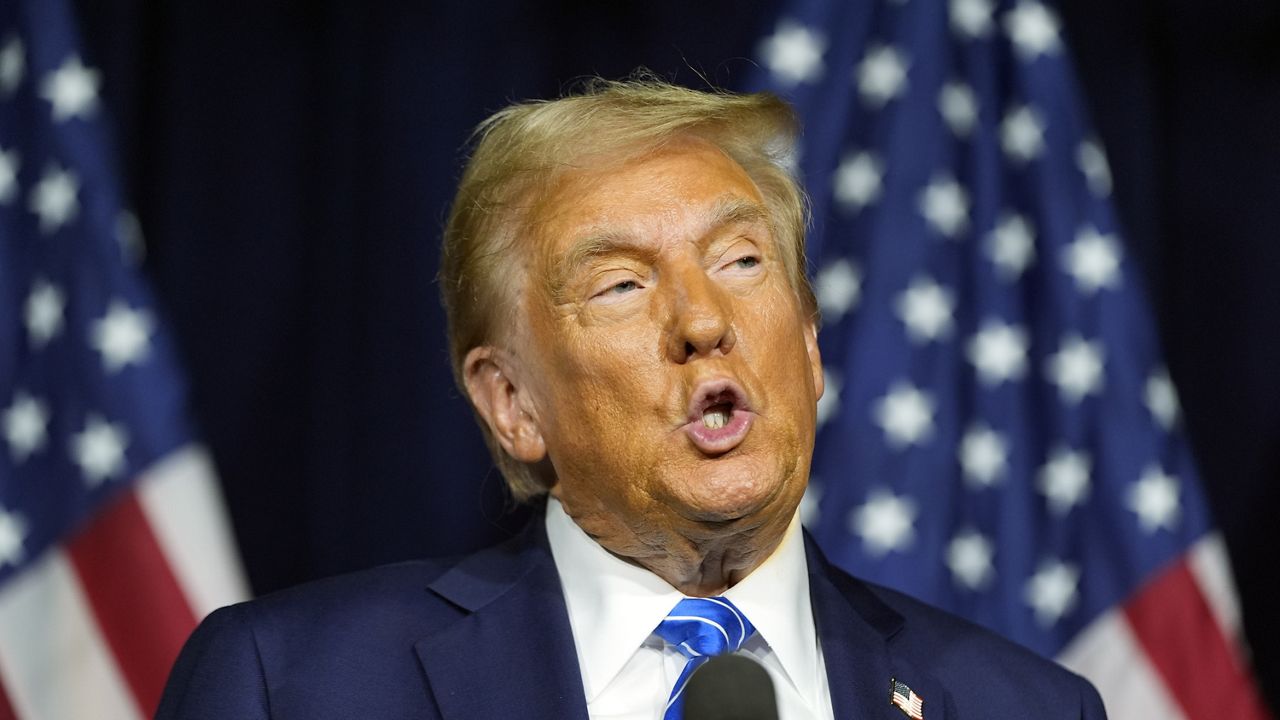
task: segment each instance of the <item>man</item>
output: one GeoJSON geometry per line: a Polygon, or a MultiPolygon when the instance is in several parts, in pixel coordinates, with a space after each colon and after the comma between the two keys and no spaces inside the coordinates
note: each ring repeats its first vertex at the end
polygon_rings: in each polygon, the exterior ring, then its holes
{"type": "Polygon", "coordinates": [[[759,661],[773,679],[782,718],[1103,718],[1100,700],[1087,682],[989,633],[888,590],[868,586],[829,566],[799,528],[796,509],[805,489],[823,380],[816,338],[816,306],[803,269],[804,200],[786,168],[796,127],[787,106],[770,95],[706,94],[645,80],[595,84],[573,97],[509,107],[482,124],[445,233],[441,281],[455,371],[515,497],[545,503],[545,511],[521,537],[458,561],[407,563],[313,584],[214,613],[195,633],[175,666],[159,718],[658,718],[678,715],[684,684],[703,651],[737,650],[759,661]]]}

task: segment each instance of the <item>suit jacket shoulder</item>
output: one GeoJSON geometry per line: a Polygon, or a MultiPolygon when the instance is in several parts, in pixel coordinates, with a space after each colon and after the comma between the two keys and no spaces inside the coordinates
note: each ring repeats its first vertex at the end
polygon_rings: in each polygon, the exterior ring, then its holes
{"type": "Polygon", "coordinates": [[[388,566],[308,584],[218,610],[204,620],[186,644],[171,674],[156,718],[232,718],[339,717],[335,710],[345,708],[349,717],[428,717],[389,709],[387,704],[413,697],[409,706],[429,704],[425,681],[413,657],[412,643],[458,612],[426,591],[427,585],[446,570],[446,566],[426,561],[388,566]]]}
{"type": "Polygon", "coordinates": [[[219,610],[208,617],[187,642],[173,670],[156,717],[166,719],[260,718],[313,720],[358,717],[404,719],[503,717],[514,708],[529,708],[532,718],[586,717],[580,677],[558,578],[544,541],[522,537],[456,561],[419,561],[403,563],[318,581],[219,610]]]}

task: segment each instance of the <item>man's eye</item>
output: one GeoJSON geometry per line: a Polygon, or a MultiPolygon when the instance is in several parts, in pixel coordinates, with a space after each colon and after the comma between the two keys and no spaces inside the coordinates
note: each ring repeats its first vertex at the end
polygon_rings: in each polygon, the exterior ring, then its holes
{"type": "Polygon", "coordinates": [[[642,289],[642,286],[638,280],[632,279],[614,282],[616,283],[606,286],[603,290],[598,291],[595,297],[604,300],[621,297],[642,289]]]}
{"type": "Polygon", "coordinates": [[[762,262],[758,255],[751,254],[747,254],[730,261],[723,266],[723,270],[731,272],[737,272],[752,271],[761,266],[762,262]]]}
{"type": "Polygon", "coordinates": [[[589,289],[591,299],[598,302],[611,303],[629,299],[634,295],[645,289],[648,284],[644,277],[633,271],[620,269],[613,269],[599,277],[593,278],[593,286],[589,289]]]}

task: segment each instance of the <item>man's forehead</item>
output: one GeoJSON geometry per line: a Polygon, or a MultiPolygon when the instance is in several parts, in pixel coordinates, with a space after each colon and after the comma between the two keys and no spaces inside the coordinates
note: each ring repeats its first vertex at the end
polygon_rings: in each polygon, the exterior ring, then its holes
{"type": "Polygon", "coordinates": [[[745,170],[735,161],[709,142],[696,140],[677,143],[623,162],[575,168],[562,172],[531,215],[536,225],[550,227],[562,242],[570,235],[574,242],[584,236],[617,234],[629,231],[628,225],[639,223],[638,230],[665,222],[706,223],[765,220],[767,213],[760,191],[745,170]]]}
{"type": "Polygon", "coordinates": [[[716,229],[738,225],[768,225],[768,213],[764,205],[753,199],[727,193],[700,210],[697,225],[678,234],[664,232],[664,228],[643,225],[652,218],[643,218],[640,223],[630,223],[625,216],[584,228],[582,232],[569,237],[568,242],[549,249],[560,265],[574,266],[592,257],[616,251],[652,249],[655,241],[692,242],[706,241],[716,229]]]}
{"type": "Polygon", "coordinates": [[[733,193],[727,193],[694,207],[683,206],[655,212],[615,207],[591,221],[584,222],[576,227],[577,231],[566,237],[569,242],[562,245],[574,245],[594,239],[615,244],[643,241],[650,232],[664,234],[662,224],[683,222],[693,223],[682,229],[693,234],[694,238],[672,238],[677,239],[693,239],[704,233],[726,225],[739,224],[768,223],[768,211],[764,204],[753,198],[733,193]]]}

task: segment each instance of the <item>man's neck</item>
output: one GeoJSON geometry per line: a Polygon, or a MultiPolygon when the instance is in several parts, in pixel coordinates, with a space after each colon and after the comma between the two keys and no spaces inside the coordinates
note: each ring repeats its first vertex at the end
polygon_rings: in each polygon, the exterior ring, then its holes
{"type": "Polygon", "coordinates": [[[724,523],[707,524],[687,523],[676,527],[647,525],[637,528],[609,522],[596,522],[590,515],[574,516],[569,507],[565,509],[574,522],[602,547],[620,559],[647,569],[689,597],[707,597],[719,595],[750,574],[774,552],[782,541],[790,521],[789,515],[774,515],[771,521],[754,525],[736,521],[742,527],[726,528],[724,523]]]}

